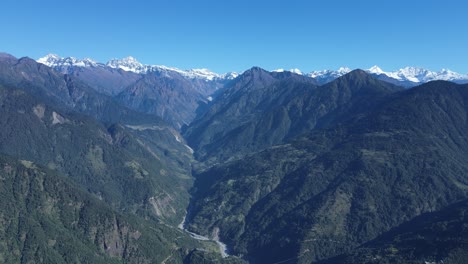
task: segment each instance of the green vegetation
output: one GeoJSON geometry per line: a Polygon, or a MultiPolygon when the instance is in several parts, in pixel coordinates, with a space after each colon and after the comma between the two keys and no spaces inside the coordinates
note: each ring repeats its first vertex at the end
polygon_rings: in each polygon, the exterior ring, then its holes
{"type": "Polygon", "coordinates": [[[198,241],[176,227],[188,210],[187,227],[193,231],[227,243],[231,253],[254,263],[421,263],[425,262],[462,263],[467,257],[468,162],[468,86],[442,82],[432,82],[408,91],[377,80],[358,69],[324,86],[317,86],[313,79],[289,73],[270,73],[254,67],[233,81],[206,107],[202,89],[215,89],[201,84],[180,89],[185,83],[177,78],[169,80],[156,75],[141,79],[130,73],[127,86],[106,81],[109,76],[90,73],[83,79],[111,94],[133,109],[162,115],[177,128],[194,117],[197,105],[199,117],[182,132],[195,151],[196,162],[180,133],[157,117],[132,111],[78,80],[78,76],[63,75],[27,58],[4,57],[0,62],[0,262],[11,263],[246,263],[237,257],[221,258],[218,245],[212,241],[198,241]],[[193,186],[192,169],[196,175],[190,207],[188,190],[193,186]]]}
{"type": "Polygon", "coordinates": [[[159,117],[138,112],[129,109],[119,104],[111,97],[98,92],[75,77],[70,75],[64,75],[56,71],[29,58],[13,59],[4,59],[0,60],[0,84],[6,86],[15,87],[22,90],[49,105],[53,105],[67,111],[71,110],[85,114],[98,120],[109,124],[116,123],[135,124],[165,124],[159,117]]]}
{"type": "MultiPolygon", "coordinates": [[[[341,122],[329,125],[323,129],[315,129],[294,140],[249,155],[238,160],[219,164],[197,175],[189,228],[199,233],[213,236],[217,235],[237,254],[242,255],[253,262],[276,262],[291,259],[291,262],[306,263],[325,259],[348,252],[390,230],[424,213],[438,210],[467,197],[468,165],[464,157],[468,157],[468,126],[466,120],[468,113],[468,87],[445,82],[433,82],[422,86],[381,98],[381,105],[375,106],[372,111],[358,113],[341,122]]],[[[386,245],[385,249],[390,254],[404,254],[400,248],[386,245]]]]}
{"type": "MultiPolygon", "coordinates": [[[[114,125],[106,127],[84,116],[66,113],[35,99],[18,89],[0,87],[0,104],[2,111],[0,118],[0,152],[37,163],[59,171],[68,176],[81,186],[109,204],[121,210],[160,219],[177,225],[183,217],[189,198],[187,190],[192,181],[189,177],[181,177],[181,174],[190,175],[188,170],[175,170],[173,174],[171,168],[166,166],[174,162],[166,155],[160,155],[168,149],[171,141],[165,141],[166,147],[162,146],[158,149],[150,147],[129,129],[120,125],[114,125]]],[[[174,139],[170,132],[163,131],[159,134],[167,134],[174,139]]],[[[185,148],[181,143],[180,149],[185,148]]]]}
{"type": "Polygon", "coordinates": [[[317,87],[312,79],[288,73],[270,73],[258,68],[253,68],[231,83],[225,91],[206,113],[192,123],[183,134],[194,149],[197,160],[202,162],[199,166],[201,170],[216,163],[237,158],[247,154],[261,150],[274,145],[284,143],[311,130],[324,127],[344,121],[350,117],[370,110],[379,104],[383,97],[394,92],[401,90],[401,88],[387,83],[376,80],[362,71],[357,70],[335,81],[323,86],[317,87]]]}
{"type": "Polygon", "coordinates": [[[119,102],[123,105],[143,113],[155,114],[179,130],[184,125],[189,124],[195,117],[197,113],[197,109],[207,104],[207,97],[219,87],[223,86],[222,81],[215,80],[208,82],[201,80],[193,79],[189,80],[177,73],[173,72],[167,72],[161,73],[156,72],[142,76],[138,81],[129,85],[114,97],[119,102]]]}
{"type": "Polygon", "coordinates": [[[180,230],[133,216],[127,216],[117,213],[111,208],[88,193],[81,190],[67,178],[29,161],[18,161],[0,155],[0,224],[0,262],[7,263],[160,263],[164,260],[171,260],[166,263],[182,263],[186,255],[198,248],[203,249],[204,245],[192,239],[186,234],[180,230]]]}
{"type": "Polygon", "coordinates": [[[468,200],[462,201],[448,206],[439,211],[423,214],[387,232],[375,239],[352,251],[351,253],[322,262],[325,263],[422,263],[422,261],[434,263],[447,263],[452,264],[465,263],[468,258],[468,200]]]}

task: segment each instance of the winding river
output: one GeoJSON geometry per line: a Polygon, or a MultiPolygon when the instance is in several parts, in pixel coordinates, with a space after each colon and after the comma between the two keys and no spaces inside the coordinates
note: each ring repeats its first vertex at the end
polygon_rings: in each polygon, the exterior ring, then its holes
{"type": "Polygon", "coordinates": [[[225,258],[229,256],[227,248],[227,245],[218,240],[214,240],[209,238],[192,232],[185,229],[185,225],[186,217],[185,215],[182,221],[178,226],[178,228],[189,234],[192,238],[203,241],[213,241],[217,243],[219,247],[221,254],[222,257],[225,258]]]}

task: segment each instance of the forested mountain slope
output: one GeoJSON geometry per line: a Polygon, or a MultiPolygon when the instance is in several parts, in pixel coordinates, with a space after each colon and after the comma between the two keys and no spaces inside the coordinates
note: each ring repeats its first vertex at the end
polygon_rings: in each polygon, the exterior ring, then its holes
{"type": "Polygon", "coordinates": [[[189,143],[195,151],[195,155],[198,160],[210,164],[231,159],[278,144],[285,142],[315,128],[321,128],[344,120],[363,111],[369,111],[380,102],[381,97],[402,89],[396,86],[376,80],[362,71],[356,70],[326,85],[317,87],[313,79],[287,72],[279,73],[271,73],[258,68],[253,68],[233,81],[218,98],[205,114],[193,122],[189,128],[183,133],[189,143]]]}
{"type": "Polygon", "coordinates": [[[307,263],[332,257],[347,252],[424,213],[438,210],[467,197],[468,185],[468,164],[465,158],[468,154],[468,90],[466,85],[458,85],[448,82],[436,81],[408,90],[387,95],[372,111],[362,112],[345,121],[309,132],[296,139],[247,156],[239,160],[220,164],[198,175],[194,192],[195,198],[190,219],[190,228],[204,234],[218,236],[230,246],[235,253],[243,255],[253,263],[277,262],[290,259],[291,263],[307,263]]]}
{"type": "MultiPolygon", "coordinates": [[[[185,210],[184,208],[188,202],[188,189],[192,181],[190,177],[177,169],[168,167],[169,163],[149,146],[139,138],[128,132],[128,128],[118,124],[107,127],[83,115],[72,113],[68,113],[35,99],[21,89],[6,87],[0,87],[0,104],[2,111],[0,118],[0,152],[22,159],[29,160],[59,171],[68,176],[84,188],[117,208],[127,211],[160,218],[169,221],[180,221],[185,210]]],[[[189,150],[185,149],[186,155],[190,155],[189,150]]]]}

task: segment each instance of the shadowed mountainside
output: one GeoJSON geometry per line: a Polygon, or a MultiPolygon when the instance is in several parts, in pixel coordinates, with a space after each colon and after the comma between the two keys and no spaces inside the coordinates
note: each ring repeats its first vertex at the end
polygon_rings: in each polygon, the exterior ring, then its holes
{"type": "MultiPolygon", "coordinates": [[[[2,111],[0,118],[0,152],[22,159],[29,160],[59,171],[68,176],[87,190],[114,206],[130,212],[157,216],[170,221],[180,221],[184,212],[184,208],[188,201],[188,194],[187,190],[191,185],[192,180],[188,171],[182,172],[168,166],[171,159],[161,154],[165,153],[170,154],[164,147],[159,151],[131,133],[130,129],[118,124],[107,127],[85,116],[74,113],[67,113],[43,102],[39,101],[20,89],[0,87],[0,104],[2,111]]],[[[190,160],[191,154],[181,143],[179,151],[179,160],[190,160]]],[[[171,135],[173,142],[177,140],[171,135]]]]}
{"type": "Polygon", "coordinates": [[[194,191],[195,197],[190,218],[190,228],[203,234],[218,236],[232,248],[235,253],[241,254],[254,263],[283,261],[289,259],[293,263],[307,263],[331,257],[349,251],[387,231],[426,212],[438,210],[467,196],[468,184],[468,164],[463,157],[467,157],[468,141],[468,90],[466,86],[437,80],[413,89],[387,95],[372,111],[360,113],[345,121],[322,129],[316,129],[299,138],[247,156],[238,160],[217,165],[198,175],[194,191]]]}
{"type": "Polygon", "coordinates": [[[278,144],[285,142],[315,128],[321,128],[345,120],[351,116],[363,112],[369,111],[380,103],[381,98],[402,88],[377,80],[359,70],[354,71],[326,85],[317,87],[313,79],[287,72],[279,73],[271,73],[258,68],[253,68],[233,81],[218,98],[205,114],[193,122],[189,128],[183,132],[190,146],[194,149],[197,160],[210,164],[231,159],[278,144]]]}
{"type": "Polygon", "coordinates": [[[57,173],[26,160],[18,161],[0,154],[0,191],[2,195],[0,202],[0,222],[0,261],[6,263],[160,263],[169,260],[173,263],[181,263],[196,252],[203,259],[211,256],[195,248],[210,250],[214,245],[197,241],[178,229],[140,219],[134,216],[128,216],[117,213],[104,203],[76,186],[68,179],[57,173]]]}

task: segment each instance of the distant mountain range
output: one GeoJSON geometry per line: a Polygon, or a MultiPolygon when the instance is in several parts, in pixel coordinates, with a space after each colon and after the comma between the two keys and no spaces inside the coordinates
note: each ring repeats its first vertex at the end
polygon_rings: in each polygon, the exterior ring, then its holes
{"type": "MultiPolygon", "coordinates": [[[[189,190],[193,181],[190,165],[192,157],[191,149],[185,145],[183,138],[175,129],[156,116],[134,111],[122,105],[110,96],[97,91],[95,86],[89,86],[72,74],[62,74],[29,58],[17,58],[0,52],[0,177],[2,198],[0,202],[0,263],[194,263],[198,260],[222,258],[215,242],[199,241],[177,227],[184,217],[189,200],[189,190]]],[[[111,74],[100,80],[121,76],[130,77],[120,71],[106,71],[111,74]]]]}
{"type": "MultiPolygon", "coordinates": [[[[457,83],[468,83],[468,74],[460,74],[443,68],[441,71],[437,72],[418,67],[405,67],[395,71],[384,71],[377,65],[365,70],[365,71],[378,79],[383,80],[398,85],[406,87],[411,87],[434,80],[442,80],[451,81],[457,83]]],[[[293,69],[288,71],[298,74],[307,76],[316,79],[321,85],[332,81],[352,71],[349,67],[342,67],[337,70],[326,70],[314,71],[304,75],[299,69],[293,69]]],[[[274,72],[283,72],[283,69],[279,69],[274,72]]]]}
{"type": "MultiPolygon", "coordinates": [[[[177,73],[186,78],[209,81],[218,80],[231,80],[239,76],[239,73],[233,72],[219,74],[206,69],[198,69],[182,70],[177,68],[158,65],[144,65],[131,56],[121,59],[113,59],[105,63],[100,63],[88,58],[82,59],[71,57],[64,58],[54,54],[50,54],[37,60],[39,62],[62,72],[63,73],[70,73],[76,67],[107,67],[115,69],[121,69],[125,71],[140,74],[145,74],[155,72],[164,74],[177,73]]],[[[468,74],[460,74],[447,69],[443,69],[437,72],[418,67],[405,67],[395,71],[385,71],[377,66],[373,66],[365,71],[377,78],[394,84],[406,87],[411,87],[434,80],[442,80],[451,81],[457,83],[468,83],[468,74]]],[[[342,67],[337,70],[322,70],[305,73],[298,69],[292,69],[288,70],[280,69],[275,70],[272,72],[284,72],[286,71],[316,79],[319,84],[325,84],[334,80],[352,71],[347,67],[342,67]]]]}
{"type": "MultiPolygon", "coordinates": [[[[112,97],[121,104],[133,110],[153,115],[157,115],[177,129],[187,126],[210,105],[217,95],[222,94],[222,90],[231,86],[229,83],[241,75],[234,72],[219,74],[206,69],[196,69],[182,70],[177,68],[158,65],[144,65],[132,57],[120,59],[113,59],[105,63],[98,62],[90,58],[80,59],[69,57],[64,58],[54,54],[50,54],[37,60],[38,63],[43,64],[62,74],[72,76],[91,87],[98,92],[112,97]]],[[[468,83],[468,76],[447,70],[436,72],[421,68],[408,67],[392,72],[385,72],[378,65],[364,71],[379,80],[403,87],[408,88],[434,80],[445,80],[457,83],[468,83]]],[[[299,76],[310,79],[306,82],[322,85],[329,83],[350,72],[350,68],[342,67],[337,70],[324,70],[305,73],[298,69],[285,70],[280,69],[270,72],[275,74],[288,73],[292,76],[299,76]]],[[[266,73],[269,71],[261,70],[266,73]]]]}
{"type": "Polygon", "coordinates": [[[231,73],[219,74],[213,72],[207,69],[201,69],[181,70],[177,68],[158,65],[145,65],[139,62],[134,58],[130,56],[122,59],[113,59],[104,64],[104,63],[97,62],[89,58],[79,59],[72,57],[68,57],[64,58],[54,54],[50,54],[37,60],[38,62],[59,70],[63,73],[70,73],[74,67],[108,67],[116,69],[121,69],[128,72],[133,72],[139,74],[144,74],[154,72],[166,73],[175,72],[180,74],[185,77],[193,79],[198,79],[210,81],[217,79],[233,79],[238,76],[238,73],[232,72],[231,73]]]}
{"type": "Polygon", "coordinates": [[[201,109],[211,101],[214,93],[223,88],[226,83],[238,76],[237,73],[216,74],[205,69],[182,70],[165,66],[147,65],[142,64],[132,57],[128,57],[120,60],[116,59],[110,61],[105,64],[97,62],[91,59],[77,59],[72,57],[64,58],[54,55],[48,55],[36,61],[40,64],[46,65],[61,74],[72,76],[91,87],[98,92],[113,97],[116,101],[133,110],[159,116],[174,127],[179,128],[190,123],[195,117],[197,109],[201,109]]]}

